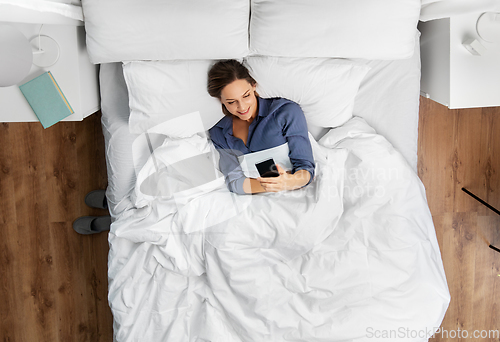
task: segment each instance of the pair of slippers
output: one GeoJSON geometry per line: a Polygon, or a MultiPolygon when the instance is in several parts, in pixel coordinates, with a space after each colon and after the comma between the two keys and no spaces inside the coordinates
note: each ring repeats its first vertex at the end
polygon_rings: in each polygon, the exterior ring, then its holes
{"type": "MultiPolygon", "coordinates": [[[[110,230],[111,221],[111,217],[109,216],[85,216],[77,218],[73,223],[73,228],[77,233],[86,235],[99,233],[101,232],[110,230]]],[[[85,197],[85,201],[86,205],[93,208],[104,209],[108,209],[106,196],[105,194],[105,190],[95,190],[88,193],[85,197]]]]}

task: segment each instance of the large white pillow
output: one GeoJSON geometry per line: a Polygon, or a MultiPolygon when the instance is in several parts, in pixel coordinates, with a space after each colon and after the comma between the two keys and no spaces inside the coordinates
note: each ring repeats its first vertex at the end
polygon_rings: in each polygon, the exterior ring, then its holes
{"type": "Polygon", "coordinates": [[[214,61],[207,60],[183,61],[137,61],[124,63],[123,68],[124,77],[128,88],[130,113],[129,122],[130,133],[140,134],[161,123],[194,112],[199,112],[202,119],[205,130],[209,129],[223,117],[221,105],[219,100],[210,96],[207,91],[207,78],[208,72],[214,61]]]}
{"type": "Polygon", "coordinates": [[[143,60],[208,59],[239,58],[248,55],[249,0],[221,0],[215,1],[195,0],[82,0],[85,23],[87,48],[92,63],[104,63],[120,61],[143,60]]]}
{"type": "MultiPolygon", "coordinates": [[[[360,84],[369,69],[367,65],[344,59],[257,57],[246,57],[243,62],[257,82],[257,90],[261,97],[283,97],[296,102],[303,108],[309,127],[337,127],[351,118],[355,98],[360,84]]],[[[174,118],[198,111],[202,119],[205,130],[209,129],[223,117],[220,100],[210,97],[207,91],[207,79],[208,71],[215,61],[208,60],[178,61],[136,61],[124,63],[123,72],[128,91],[130,112],[129,127],[131,133],[140,134],[161,123],[174,118]]]]}
{"type": "Polygon", "coordinates": [[[349,120],[352,116],[354,101],[361,82],[370,68],[364,64],[348,60],[320,58],[293,58],[256,56],[245,58],[244,62],[251,74],[257,82],[257,91],[259,95],[266,98],[273,97],[283,97],[298,103],[304,112],[309,126],[330,127],[337,127],[349,120]]]}
{"type": "Polygon", "coordinates": [[[303,57],[332,57],[378,59],[397,59],[410,58],[413,54],[416,28],[419,19],[421,0],[257,0],[251,0],[250,41],[250,49],[254,54],[274,56],[303,57]]]}

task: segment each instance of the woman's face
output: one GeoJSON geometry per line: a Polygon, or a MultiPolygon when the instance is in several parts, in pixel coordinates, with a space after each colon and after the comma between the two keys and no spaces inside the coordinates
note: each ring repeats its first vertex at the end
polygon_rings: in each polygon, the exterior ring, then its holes
{"type": "Polygon", "coordinates": [[[257,114],[257,109],[258,103],[255,94],[256,86],[252,86],[246,79],[240,79],[234,81],[223,88],[221,92],[221,101],[230,113],[242,120],[249,120],[255,118],[257,114]]]}

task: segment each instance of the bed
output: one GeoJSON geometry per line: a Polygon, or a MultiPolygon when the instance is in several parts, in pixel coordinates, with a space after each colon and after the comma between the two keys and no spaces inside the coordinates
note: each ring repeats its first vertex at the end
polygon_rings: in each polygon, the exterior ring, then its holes
{"type": "Polygon", "coordinates": [[[83,0],[89,58],[100,65],[102,124],[105,139],[108,176],[107,198],[113,221],[109,235],[110,252],[108,260],[109,302],[114,318],[114,341],[427,341],[441,324],[450,299],[436,236],[423,185],[416,174],[420,67],[418,21],[420,1],[409,0],[353,1],[254,0],[250,1],[111,1],[83,0]],[[217,156],[206,131],[221,118],[220,105],[203,92],[208,68],[216,59],[240,59],[256,78],[261,97],[287,97],[299,103],[306,114],[316,165],[316,178],[307,188],[283,193],[240,196],[229,193],[217,168],[217,156]]]}

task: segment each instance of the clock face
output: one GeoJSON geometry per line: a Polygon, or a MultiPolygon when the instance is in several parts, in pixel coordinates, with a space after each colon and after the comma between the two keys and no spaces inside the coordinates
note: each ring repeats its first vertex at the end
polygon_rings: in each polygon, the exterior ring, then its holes
{"type": "Polygon", "coordinates": [[[500,13],[488,12],[482,14],[479,18],[477,22],[476,28],[477,32],[482,39],[488,42],[495,43],[500,43],[500,13]]]}

